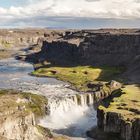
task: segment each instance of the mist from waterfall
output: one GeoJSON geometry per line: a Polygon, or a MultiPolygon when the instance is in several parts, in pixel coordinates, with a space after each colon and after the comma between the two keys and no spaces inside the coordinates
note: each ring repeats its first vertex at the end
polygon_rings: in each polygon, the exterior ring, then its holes
{"type": "Polygon", "coordinates": [[[90,94],[86,95],[82,95],[83,94],[76,96],[76,95],[69,97],[54,97],[49,99],[47,110],[48,115],[40,121],[40,125],[46,127],[50,129],[52,129],[52,131],[58,134],[61,134],[66,135],[71,137],[81,138],[86,139],[86,131],[95,126],[97,122],[96,119],[96,111],[94,110],[93,103],[93,96],[90,94]]]}

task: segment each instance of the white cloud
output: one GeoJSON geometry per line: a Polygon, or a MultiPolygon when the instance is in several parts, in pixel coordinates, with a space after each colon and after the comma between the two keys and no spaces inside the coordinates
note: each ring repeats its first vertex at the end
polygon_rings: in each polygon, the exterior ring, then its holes
{"type": "Polygon", "coordinates": [[[19,7],[15,7],[11,6],[10,8],[4,8],[0,7],[0,20],[4,20],[3,21],[0,25],[1,25],[9,19],[9,23],[11,20],[14,21],[23,20],[28,18],[29,19],[33,18],[34,19],[43,18],[47,20],[48,17],[56,16],[61,17],[77,17],[96,18],[107,18],[126,19],[134,19],[140,18],[140,0],[28,0],[28,5],[19,7]]]}
{"type": "Polygon", "coordinates": [[[87,17],[110,18],[139,18],[140,16],[140,5],[139,0],[97,0],[45,0],[37,1],[34,3],[33,4],[34,1],[32,0],[33,1],[29,5],[25,7],[26,11],[25,13],[30,11],[31,15],[32,13],[37,15],[42,13],[48,16],[50,15],[53,16],[66,16],[83,17],[87,17]]]}

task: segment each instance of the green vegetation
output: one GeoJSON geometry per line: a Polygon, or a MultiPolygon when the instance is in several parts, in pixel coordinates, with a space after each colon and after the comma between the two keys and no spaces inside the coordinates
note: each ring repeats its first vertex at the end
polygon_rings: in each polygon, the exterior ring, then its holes
{"type": "Polygon", "coordinates": [[[36,125],[36,129],[37,128],[39,133],[41,134],[46,138],[50,138],[52,140],[71,140],[67,138],[68,137],[62,136],[56,136],[56,137],[52,135],[51,131],[48,129],[38,125],[36,125]]]}
{"type": "Polygon", "coordinates": [[[43,116],[45,113],[45,105],[47,105],[47,98],[46,98],[43,96],[35,94],[27,93],[22,93],[21,96],[29,101],[30,102],[24,105],[26,105],[26,109],[27,107],[29,112],[30,111],[34,113],[35,115],[39,116],[43,116]]]}
{"type": "Polygon", "coordinates": [[[53,135],[52,135],[50,130],[39,125],[36,125],[36,129],[37,128],[39,133],[46,137],[51,138],[53,138],[53,135]]]}
{"type": "Polygon", "coordinates": [[[10,110],[13,110],[18,113],[17,114],[21,115],[19,114],[25,115],[31,113],[31,112],[35,114],[37,117],[42,116],[45,114],[45,105],[47,104],[47,100],[44,96],[28,93],[22,93],[17,91],[11,90],[0,90],[0,103],[1,109],[0,107],[0,112],[2,112],[10,110]],[[17,102],[18,100],[19,99],[22,101],[17,102]],[[17,107],[20,110],[16,110],[17,107]]]}
{"type": "Polygon", "coordinates": [[[3,47],[7,48],[11,47],[12,44],[7,41],[2,40],[1,43],[3,47]]]}
{"type": "Polygon", "coordinates": [[[42,76],[53,77],[61,80],[66,81],[72,84],[77,89],[82,91],[86,91],[90,90],[87,86],[88,83],[93,83],[93,80],[96,83],[100,81],[106,81],[114,79],[114,80],[118,78],[118,75],[122,73],[124,70],[123,68],[113,67],[100,67],[100,68],[88,66],[79,66],[75,67],[57,67],[41,68],[31,73],[34,75],[38,76],[42,76]]]}
{"type": "Polygon", "coordinates": [[[106,108],[102,106],[101,106],[98,108],[107,112],[116,112],[122,115],[124,119],[129,120],[136,118],[140,118],[140,90],[138,86],[136,85],[129,85],[127,86],[123,89],[122,90],[123,94],[119,97],[114,98],[113,101],[114,102],[111,102],[108,108],[106,108]]]}

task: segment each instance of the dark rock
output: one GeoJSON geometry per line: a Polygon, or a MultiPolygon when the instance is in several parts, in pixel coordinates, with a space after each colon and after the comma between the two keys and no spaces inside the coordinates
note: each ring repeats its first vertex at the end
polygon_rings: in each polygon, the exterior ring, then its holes
{"type": "Polygon", "coordinates": [[[52,74],[56,74],[58,72],[53,70],[52,70],[50,71],[52,74]]]}
{"type": "Polygon", "coordinates": [[[120,134],[121,137],[125,140],[139,140],[140,138],[140,119],[138,118],[134,120],[125,120],[122,115],[116,112],[105,112],[104,109],[98,109],[97,112],[98,123],[98,127],[104,131],[105,132],[111,132],[120,134]]]}
{"type": "Polygon", "coordinates": [[[82,72],[87,75],[89,73],[86,71],[82,72]]]}

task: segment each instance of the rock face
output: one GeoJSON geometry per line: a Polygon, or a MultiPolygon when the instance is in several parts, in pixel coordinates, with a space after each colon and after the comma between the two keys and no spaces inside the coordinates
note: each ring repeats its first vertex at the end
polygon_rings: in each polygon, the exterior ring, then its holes
{"type": "Polygon", "coordinates": [[[45,42],[44,40],[42,50],[40,54],[40,59],[44,60],[47,59],[47,61],[50,61],[55,64],[67,64],[72,63],[70,64],[77,62],[78,58],[78,49],[76,45],[75,44],[71,44],[67,42],[59,42],[61,41],[55,42],[45,42]]]}
{"type": "Polygon", "coordinates": [[[102,109],[98,109],[97,113],[98,121],[98,126],[99,128],[104,130],[105,132],[109,132],[116,133],[120,134],[123,139],[128,140],[139,140],[140,138],[140,119],[126,120],[124,119],[122,115],[116,112],[106,112],[102,109]]]}
{"type": "Polygon", "coordinates": [[[96,64],[106,65],[113,66],[125,65],[133,59],[140,53],[140,49],[139,45],[140,41],[140,35],[123,35],[105,34],[101,34],[97,35],[95,34],[85,38],[84,42],[81,42],[80,47],[79,45],[79,50],[83,63],[96,64]]]}
{"type": "Polygon", "coordinates": [[[38,59],[40,63],[41,62],[45,61],[44,60],[53,64],[60,65],[66,65],[70,66],[77,65],[83,65],[104,66],[109,66],[124,67],[128,70],[127,71],[124,76],[133,81],[137,84],[140,80],[140,70],[139,72],[140,64],[139,62],[140,58],[140,32],[137,30],[103,30],[89,31],[84,30],[80,31],[72,31],[69,33],[66,32],[60,35],[60,34],[56,36],[54,32],[54,35],[49,35],[43,39],[43,43],[42,50],[41,52],[34,56],[34,61],[35,59],[38,64],[38,59]]]}
{"type": "Polygon", "coordinates": [[[14,116],[15,115],[13,115],[9,117],[3,118],[3,122],[1,117],[1,122],[0,135],[6,138],[7,139],[13,139],[24,140],[22,139],[27,140],[32,140],[30,139],[37,140],[42,139],[42,135],[40,134],[39,133],[36,127],[34,126],[36,125],[35,120],[34,114],[30,114],[30,115],[19,117],[17,115],[16,120],[14,116]]]}
{"type": "Polygon", "coordinates": [[[120,34],[112,33],[104,33],[89,31],[81,31],[77,32],[73,32],[70,34],[65,34],[61,40],[56,38],[54,42],[49,42],[48,38],[44,41],[42,49],[42,54],[49,57],[49,60],[53,59],[54,60],[55,59],[57,64],[57,60],[62,61],[66,59],[67,60],[68,55],[70,60],[71,57],[71,61],[74,61],[81,64],[92,65],[100,65],[117,66],[121,66],[128,65],[128,62],[130,62],[134,59],[139,56],[140,52],[140,45],[139,47],[140,41],[140,34],[136,33],[125,33],[120,34]]]}
{"type": "Polygon", "coordinates": [[[0,49],[10,49],[12,47],[17,48],[15,47],[20,47],[28,45],[32,45],[40,43],[41,39],[43,36],[43,34],[44,30],[39,29],[41,30],[33,29],[35,30],[29,29],[18,29],[8,30],[4,29],[6,30],[0,30],[0,49]]]}
{"type": "Polygon", "coordinates": [[[44,112],[42,111],[45,110],[45,106],[44,103],[45,103],[47,99],[38,95],[27,94],[23,93],[22,94],[18,92],[12,91],[1,91],[0,89],[0,97],[1,95],[0,102],[0,107],[1,105],[0,112],[0,138],[1,140],[1,136],[4,140],[11,140],[9,139],[16,140],[45,140],[50,138],[51,134],[49,134],[49,130],[42,128],[39,125],[38,127],[37,121],[39,118],[40,117],[38,113],[44,112]],[[41,109],[42,105],[44,109],[43,110],[41,109]],[[43,99],[45,99],[44,102],[43,103],[43,99]],[[32,110],[36,110],[35,112],[32,110]],[[38,101],[42,100],[41,101],[41,102],[38,101]]]}

